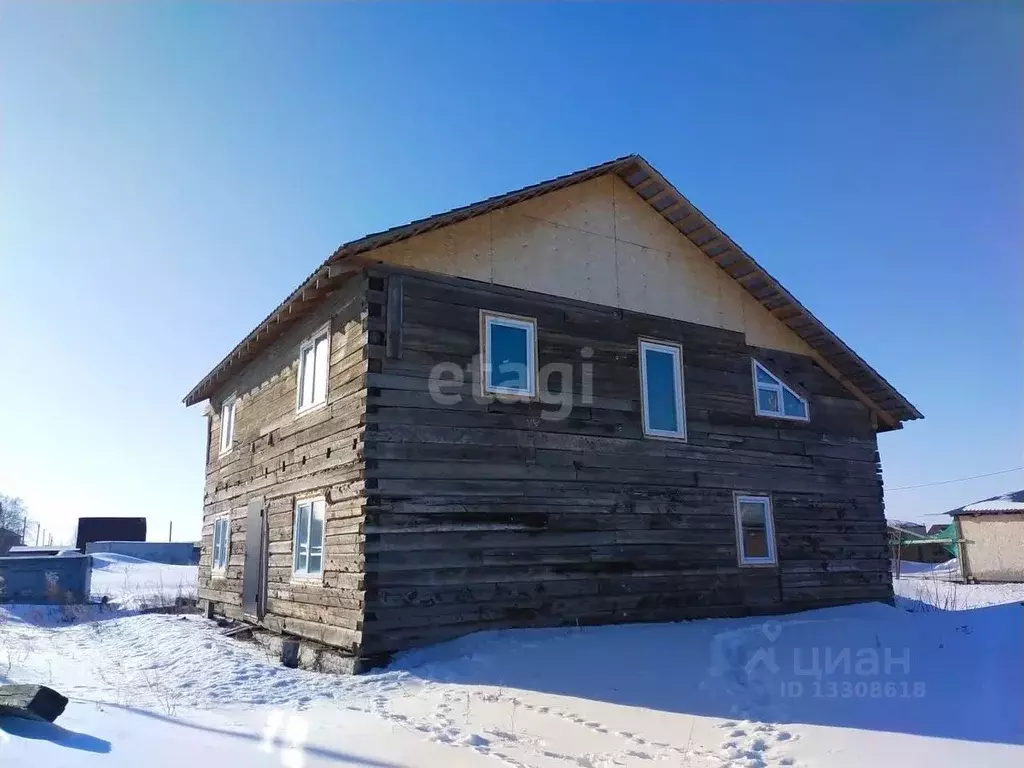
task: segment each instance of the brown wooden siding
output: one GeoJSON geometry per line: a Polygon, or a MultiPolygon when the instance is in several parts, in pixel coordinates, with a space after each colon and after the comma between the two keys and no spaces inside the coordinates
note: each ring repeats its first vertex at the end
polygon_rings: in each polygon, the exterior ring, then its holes
{"type": "Polygon", "coordinates": [[[358,647],[363,610],[362,571],[363,439],[368,330],[371,323],[366,310],[366,277],[358,275],[323,300],[302,320],[212,397],[206,475],[202,556],[199,568],[199,598],[213,602],[217,613],[240,618],[247,501],[265,497],[269,526],[269,552],[266,626],[354,650],[358,647]],[[293,525],[295,498],[316,495],[326,496],[323,584],[291,582],[293,525]],[[301,342],[325,323],[330,321],[331,345],[327,406],[304,414],[296,414],[298,354],[301,342]],[[226,578],[210,578],[213,520],[225,513],[230,515],[230,552],[226,578]],[[237,393],[234,448],[220,457],[220,404],[233,393],[237,393]]]}
{"type": "Polygon", "coordinates": [[[742,333],[461,279],[382,267],[370,269],[369,314],[401,325],[387,329],[387,345],[370,345],[366,421],[365,612],[362,652],[371,656],[487,628],[661,620],[777,611],[892,597],[875,429],[866,407],[806,356],[747,347],[742,333]],[[539,363],[572,362],[574,407],[569,418],[555,422],[541,416],[552,407],[539,402],[476,403],[468,380],[458,404],[440,406],[431,396],[427,384],[434,364],[452,361],[465,370],[479,350],[479,311],[483,309],[537,318],[539,363]],[[646,438],[642,432],[637,341],[640,336],[682,344],[688,442],[646,438]],[[765,493],[773,500],[779,566],[768,568],[738,567],[733,507],[734,491],[765,493]],[[810,401],[811,421],[806,423],[755,416],[750,358],[754,356],[810,401]],[[580,362],[593,364],[593,400],[585,403],[580,362]]]}

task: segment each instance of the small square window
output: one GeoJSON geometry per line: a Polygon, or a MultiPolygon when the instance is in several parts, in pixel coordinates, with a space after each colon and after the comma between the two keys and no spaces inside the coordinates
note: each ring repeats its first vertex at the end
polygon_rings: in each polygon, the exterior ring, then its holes
{"type": "Polygon", "coordinates": [[[757,415],[805,421],[809,421],[809,413],[808,402],[757,361],[752,360],[755,395],[755,410],[757,415]]]}
{"type": "Polygon", "coordinates": [[[213,545],[211,563],[211,568],[214,573],[222,574],[226,572],[230,551],[230,542],[229,519],[226,517],[221,517],[214,521],[213,545]]]}
{"type": "Polygon", "coordinates": [[[776,565],[776,557],[774,531],[771,503],[769,496],[735,495],[735,512],[739,565],[776,565]]]}
{"type": "Polygon", "coordinates": [[[232,450],[234,440],[236,407],[237,401],[233,396],[226,399],[222,405],[220,417],[220,454],[224,455],[232,450]]]}
{"type": "Polygon", "coordinates": [[[639,340],[641,389],[644,433],[652,436],[685,439],[686,432],[682,374],[682,350],[678,344],[639,340]]]}
{"type": "Polygon", "coordinates": [[[308,578],[321,579],[323,570],[324,524],[325,499],[300,500],[296,505],[293,541],[293,576],[297,578],[308,578]]]}
{"type": "Polygon", "coordinates": [[[484,391],[489,393],[530,397],[536,397],[537,361],[536,320],[529,318],[498,314],[481,311],[481,358],[483,386],[484,391]]]}
{"type": "Polygon", "coordinates": [[[297,411],[301,413],[325,404],[328,384],[330,360],[330,324],[328,323],[300,345],[297,396],[297,411]]]}

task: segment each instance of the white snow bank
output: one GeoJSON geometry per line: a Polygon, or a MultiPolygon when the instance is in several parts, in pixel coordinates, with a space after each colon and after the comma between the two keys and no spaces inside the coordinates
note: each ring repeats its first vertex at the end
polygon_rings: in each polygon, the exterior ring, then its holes
{"type": "Polygon", "coordinates": [[[1021,730],[1024,674],[1019,640],[1024,632],[1024,609],[1014,604],[967,610],[914,613],[874,603],[771,618],[485,633],[405,654],[380,673],[348,678],[284,669],[258,647],[224,638],[214,624],[198,617],[103,612],[94,620],[62,626],[56,613],[34,613],[25,606],[0,611],[0,676],[52,685],[73,699],[59,722],[71,734],[39,726],[0,724],[11,736],[0,748],[0,764],[35,765],[173,766],[195,764],[307,767],[326,765],[417,766],[495,766],[495,761],[511,768],[636,768],[658,764],[716,768],[815,765],[844,768],[863,765],[1016,766],[1024,764],[1021,730]]]}
{"type": "Polygon", "coordinates": [[[125,610],[133,610],[147,607],[173,605],[178,598],[195,598],[198,568],[193,565],[180,566],[155,563],[119,554],[104,553],[92,555],[93,567],[91,578],[91,598],[96,601],[106,597],[111,604],[125,610]]]}

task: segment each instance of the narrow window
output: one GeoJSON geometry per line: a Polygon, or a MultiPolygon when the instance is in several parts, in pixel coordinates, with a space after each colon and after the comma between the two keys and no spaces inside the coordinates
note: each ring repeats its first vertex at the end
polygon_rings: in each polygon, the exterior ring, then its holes
{"type": "Polygon", "coordinates": [[[330,324],[328,323],[300,345],[297,405],[297,411],[302,412],[324,404],[326,400],[330,357],[330,324]]]}
{"type": "Polygon", "coordinates": [[[296,504],[294,535],[293,573],[296,578],[320,578],[323,570],[324,520],[325,503],[324,499],[301,500],[296,504]]]}
{"type": "Polygon", "coordinates": [[[211,566],[214,573],[224,574],[226,571],[230,548],[229,543],[229,519],[225,516],[214,521],[214,527],[213,546],[211,566]]]}
{"type": "Polygon", "coordinates": [[[640,340],[640,370],[644,431],[647,435],[686,439],[685,410],[682,374],[682,350],[678,344],[640,340]]]}
{"type": "Polygon", "coordinates": [[[755,406],[757,415],[808,421],[809,417],[808,401],[799,395],[754,359],[752,360],[755,392],[755,406]]]}
{"type": "Polygon", "coordinates": [[[536,321],[531,318],[504,315],[481,311],[481,337],[483,378],[484,392],[531,397],[536,396],[536,367],[537,363],[536,340],[536,321]]]}
{"type": "Polygon", "coordinates": [[[769,496],[737,495],[735,499],[735,511],[739,561],[739,565],[772,565],[776,563],[776,558],[773,519],[769,496]]]}
{"type": "Polygon", "coordinates": [[[220,445],[220,454],[223,455],[231,451],[233,446],[235,426],[236,398],[232,396],[224,401],[222,405],[220,419],[221,438],[220,445]]]}

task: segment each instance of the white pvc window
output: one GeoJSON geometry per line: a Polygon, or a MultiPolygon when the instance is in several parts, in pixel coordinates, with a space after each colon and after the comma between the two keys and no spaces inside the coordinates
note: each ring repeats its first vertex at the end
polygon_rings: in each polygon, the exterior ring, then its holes
{"type": "Polygon", "coordinates": [[[220,455],[230,452],[233,446],[235,430],[235,418],[237,401],[235,397],[230,397],[224,401],[222,405],[220,419],[220,455]]]}
{"type": "Polygon", "coordinates": [[[211,565],[212,571],[216,573],[225,573],[229,557],[230,546],[229,533],[229,519],[225,516],[214,521],[213,547],[211,565]]]}
{"type": "Polygon", "coordinates": [[[776,550],[771,502],[769,496],[737,495],[735,499],[735,511],[739,561],[739,565],[772,565],[776,563],[776,550]]]}
{"type": "Polygon", "coordinates": [[[484,391],[489,393],[535,397],[537,389],[537,359],[536,320],[529,318],[482,312],[482,337],[481,342],[484,391]]]}
{"type": "Polygon", "coordinates": [[[330,357],[330,326],[328,323],[300,345],[298,381],[297,411],[302,412],[325,404],[328,384],[330,357]]]}
{"type": "Polygon", "coordinates": [[[659,437],[686,439],[685,401],[683,392],[682,363],[682,349],[678,344],[640,340],[639,349],[643,420],[644,434],[659,437]]]}
{"type": "Polygon", "coordinates": [[[755,396],[756,415],[805,421],[809,420],[808,402],[757,361],[752,360],[755,396]]]}
{"type": "Polygon", "coordinates": [[[296,505],[293,544],[293,575],[297,578],[321,578],[323,569],[324,521],[325,499],[300,500],[296,505]]]}

